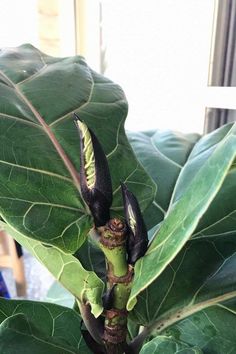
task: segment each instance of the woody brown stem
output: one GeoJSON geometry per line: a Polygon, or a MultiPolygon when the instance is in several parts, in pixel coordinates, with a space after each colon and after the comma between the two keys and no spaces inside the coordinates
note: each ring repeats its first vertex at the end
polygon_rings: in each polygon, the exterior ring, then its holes
{"type": "Polygon", "coordinates": [[[107,286],[109,290],[116,284],[114,291],[113,305],[111,309],[104,311],[105,317],[104,340],[107,352],[111,354],[120,354],[124,353],[124,347],[126,346],[127,328],[127,315],[126,306],[130,292],[133,273],[133,268],[127,264],[126,245],[127,230],[125,225],[120,219],[111,219],[105,227],[99,228],[100,238],[100,246],[106,258],[107,266],[107,286]]]}

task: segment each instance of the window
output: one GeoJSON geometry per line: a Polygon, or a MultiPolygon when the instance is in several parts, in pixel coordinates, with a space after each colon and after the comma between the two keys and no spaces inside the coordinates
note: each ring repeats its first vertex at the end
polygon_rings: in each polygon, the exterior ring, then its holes
{"type": "Polygon", "coordinates": [[[215,8],[215,19],[214,24],[211,57],[209,75],[209,80],[208,97],[213,101],[208,103],[208,107],[213,107],[206,110],[205,132],[211,131],[224,124],[236,121],[236,103],[235,99],[236,95],[236,33],[236,2],[231,0],[227,1],[221,1],[217,0],[215,8]]]}
{"type": "Polygon", "coordinates": [[[205,112],[205,96],[208,79],[208,72],[214,12],[214,0],[181,0],[177,1],[171,0],[151,0],[143,2],[121,0],[114,2],[103,0],[102,4],[103,16],[103,33],[106,52],[105,60],[107,64],[105,74],[123,86],[129,102],[129,112],[126,127],[130,129],[147,129],[154,128],[179,130],[185,132],[196,131],[202,133],[204,124],[205,112]]]}
{"type": "Polygon", "coordinates": [[[22,2],[15,0],[2,0],[0,15],[0,47],[9,46],[17,46],[26,42],[30,42],[48,54],[56,56],[70,56],[76,53],[84,56],[90,66],[120,84],[126,93],[129,104],[129,111],[126,125],[126,129],[139,130],[157,128],[179,130],[185,132],[198,132],[202,134],[205,120],[205,131],[209,131],[224,123],[236,120],[236,54],[236,2],[232,0],[223,1],[219,0],[150,0],[146,2],[133,0],[66,0],[26,0],[22,2]]]}
{"type": "MultiPolygon", "coordinates": [[[[227,39],[226,32],[222,36],[222,23],[226,25],[231,17],[231,26],[229,52],[232,57],[233,40],[234,26],[232,20],[235,13],[235,1],[193,0],[165,0],[150,0],[146,2],[119,0],[112,2],[108,0],[96,1],[87,0],[84,10],[86,20],[84,24],[84,37],[87,48],[83,53],[90,65],[120,84],[126,93],[129,103],[129,112],[125,128],[138,130],[155,128],[180,130],[186,132],[196,131],[203,133],[205,117],[213,123],[213,117],[216,113],[222,117],[227,113],[228,120],[234,120],[235,92],[233,88],[221,88],[219,83],[214,87],[209,87],[210,79],[220,65],[216,61],[217,56],[215,48],[220,44],[223,57],[227,39]],[[218,26],[221,18],[221,27],[218,26]]],[[[236,62],[231,68],[234,74],[236,62]]],[[[77,0],[78,5],[85,1],[77,0]]]]}

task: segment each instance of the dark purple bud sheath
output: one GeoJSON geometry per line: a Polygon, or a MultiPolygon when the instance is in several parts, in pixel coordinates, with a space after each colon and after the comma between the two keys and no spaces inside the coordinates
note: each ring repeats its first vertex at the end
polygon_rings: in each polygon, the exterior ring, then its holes
{"type": "Polygon", "coordinates": [[[89,304],[78,303],[80,313],[83,319],[83,322],[86,328],[89,332],[91,336],[97,344],[98,343],[103,344],[102,339],[104,332],[104,326],[103,319],[101,316],[97,318],[95,318],[93,314],[91,312],[91,308],[89,304]]]}
{"type": "MultiPolygon", "coordinates": [[[[82,329],[81,328],[81,333],[85,342],[88,347],[92,352],[93,353],[98,354],[102,354],[106,353],[105,346],[96,342],[89,332],[88,330],[82,329]]],[[[81,326],[82,328],[82,325],[81,326]]]]}
{"type": "Polygon", "coordinates": [[[105,310],[109,310],[113,308],[114,302],[114,291],[117,284],[113,284],[113,286],[105,292],[102,298],[103,306],[105,310]]]}
{"type": "Polygon", "coordinates": [[[142,257],[146,253],[148,244],[148,238],[147,231],[141,212],[138,202],[135,196],[128,189],[124,183],[121,183],[122,193],[125,212],[126,223],[127,223],[129,230],[129,235],[127,243],[128,263],[134,265],[137,260],[142,257]]]}
{"type": "Polygon", "coordinates": [[[80,147],[81,151],[80,158],[81,165],[80,170],[80,179],[82,196],[89,208],[94,219],[95,226],[97,227],[105,225],[110,218],[110,207],[112,203],[112,187],[110,174],[107,159],[100,143],[92,131],[87,126],[84,122],[80,120],[78,116],[74,113],[75,122],[80,134],[80,147]]]}

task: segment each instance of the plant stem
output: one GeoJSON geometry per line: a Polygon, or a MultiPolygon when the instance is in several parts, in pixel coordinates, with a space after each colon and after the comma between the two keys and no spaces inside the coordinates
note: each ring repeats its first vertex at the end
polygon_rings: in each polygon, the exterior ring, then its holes
{"type": "Polygon", "coordinates": [[[105,317],[104,339],[106,348],[109,354],[122,354],[126,345],[127,329],[127,315],[126,306],[130,292],[133,273],[133,268],[127,264],[126,245],[127,230],[125,225],[120,219],[111,219],[106,226],[98,229],[100,234],[100,246],[106,258],[107,268],[107,288],[110,289],[115,285],[114,291],[112,308],[104,311],[105,317]]]}

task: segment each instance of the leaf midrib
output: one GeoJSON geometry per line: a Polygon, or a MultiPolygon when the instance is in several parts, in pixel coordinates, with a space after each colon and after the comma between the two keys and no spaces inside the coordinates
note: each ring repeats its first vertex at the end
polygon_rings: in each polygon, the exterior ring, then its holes
{"type": "MultiPolygon", "coordinates": [[[[197,179],[203,168],[205,168],[206,164],[209,164],[208,160],[204,162],[204,163],[198,170],[191,182],[187,187],[185,190],[184,195],[180,195],[182,196],[172,204],[173,200],[172,199],[175,192],[175,188],[172,195],[172,196],[167,213],[167,215],[174,209],[171,209],[174,204],[175,208],[183,199],[184,197],[186,200],[186,195],[188,195],[189,191],[191,191],[193,185],[196,179],[197,179]]],[[[219,151],[221,147],[225,145],[230,135],[231,134],[228,134],[233,132],[233,126],[228,133],[218,144],[215,150],[215,151],[219,151]]],[[[161,247],[166,242],[165,238],[162,242],[157,244],[158,245],[153,246],[153,243],[151,243],[148,249],[147,254],[149,254],[153,252],[157,249],[161,247]]],[[[208,208],[211,202],[214,198],[221,186],[223,182],[223,179],[220,186],[219,184],[217,191],[215,188],[213,195],[208,201],[208,202],[205,207],[205,211],[208,208]]],[[[181,177],[184,170],[189,159],[188,159],[184,167],[181,171],[178,177],[175,187],[177,186],[178,182],[181,177]]],[[[180,220],[178,224],[175,225],[175,229],[171,232],[173,233],[182,223],[182,220],[180,220]]],[[[199,200],[199,201],[194,208],[195,209],[197,208],[199,204],[203,200],[199,200]]],[[[228,171],[228,170],[223,173],[225,177],[228,171]]],[[[154,241],[155,240],[155,236],[154,235],[153,240],[154,241]]],[[[206,197],[205,195],[203,199],[207,198],[206,197]]],[[[234,158],[230,159],[233,161],[234,158]]],[[[195,229],[194,227],[193,232],[195,229]]]]}
{"type": "Polygon", "coordinates": [[[160,333],[167,328],[184,319],[198,312],[210,307],[215,306],[222,302],[229,300],[235,297],[236,297],[236,291],[232,291],[223,295],[218,296],[205,301],[203,301],[191,306],[187,306],[181,309],[180,307],[179,309],[172,314],[170,315],[167,313],[159,318],[159,319],[150,326],[146,327],[147,331],[150,333],[155,332],[160,333]]]}
{"type": "MultiPolygon", "coordinates": [[[[217,234],[213,234],[207,235],[202,233],[204,232],[219,224],[229,218],[231,218],[231,217],[234,213],[235,215],[236,209],[233,209],[232,211],[225,215],[221,218],[211,224],[210,224],[192,235],[193,240],[194,239],[197,239],[210,236],[211,237],[215,236],[217,234]]],[[[232,232],[234,231],[229,231],[232,232]]]]}
{"type": "MultiPolygon", "coordinates": [[[[162,263],[158,264],[158,270],[154,273],[151,272],[151,278],[149,275],[149,280],[146,280],[145,284],[140,280],[143,270],[144,261],[146,256],[148,256],[160,247],[160,242],[155,245],[154,243],[157,239],[156,237],[158,233],[160,238],[160,234],[159,229],[154,236],[145,256],[140,259],[138,263],[139,267],[137,273],[137,267],[136,270],[135,279],[131,294],[128,301],[127,308],[128,310],[132,310],[135,305],[137,301],[137,295],[150,285],[164,270],[167,266],[175,257],[190,237],[196,228],[200,217],[205,213],[221,186],[229,168],[223,170],[222,175],[218,184],[217,189],[215,188],[208,200],[197,214],[198,218],[195,218],[194,220],[188,228],[187,237],[178,244],[174,251],[168,259],[168,263],[165,259],[162,263]]],[[[226,145],[227,142],[232,150],[232,144],[236,137],[236,125],[233,125],[229,131],[217,145],[215,150],[218,154],[222,147],[226,145]]],[[[235,150],[233,150],[227,158],[227,166],[231,165],[235,158],[235,150]]],[[[159,254],[159,258],[166,243],[166,239],[161,241],[162,246],[159,254]]],[[[201,166],[191,183],[191,186],[196,179],[203,167],[201,166]]],[[[190,189],[189,185],[185,191],[184,197],[186,198],[186,195],[190,189]]],[[[183,171],[182,169],[175,186],[176,187],[183,171]]],[[[170,205],[167,214],[171,209],[171,203],[170,205]]],[[[198,202],[194,209],[198,207],[199,202],[198,202]]],[[[179,203],[179,199],[174,203],[179,203]]],[[[206,163],[205,161],[204,167],[206,163]]]]}
{"type": "Polygon", "coordinates": [[[169,162],[174,165],[181,170],[184,167],[182,166],[167,156],[155,145],[153,140],[153,136],[151,137],[149,137],[151,143],[155,151],[162,156],[169,162]]]}
{"type": "Polygon", "coordinates": [[[17,85],[6,76],[4,72],[0,70],[0,73],[15,91],[17,94],[30,110],[33,114],[39,123],[42,127],[44,131],[47,135],[63,162],[68,171],[71,176],[73,181],[76,188],[80,191],[80,184],[79,175],[72,163],[69,159],[64,150],[57,140],[54,134],[51,130],[50,128],[43,119],[42,117],[32,104],[28,99],[20,90],[17,85]]]}

